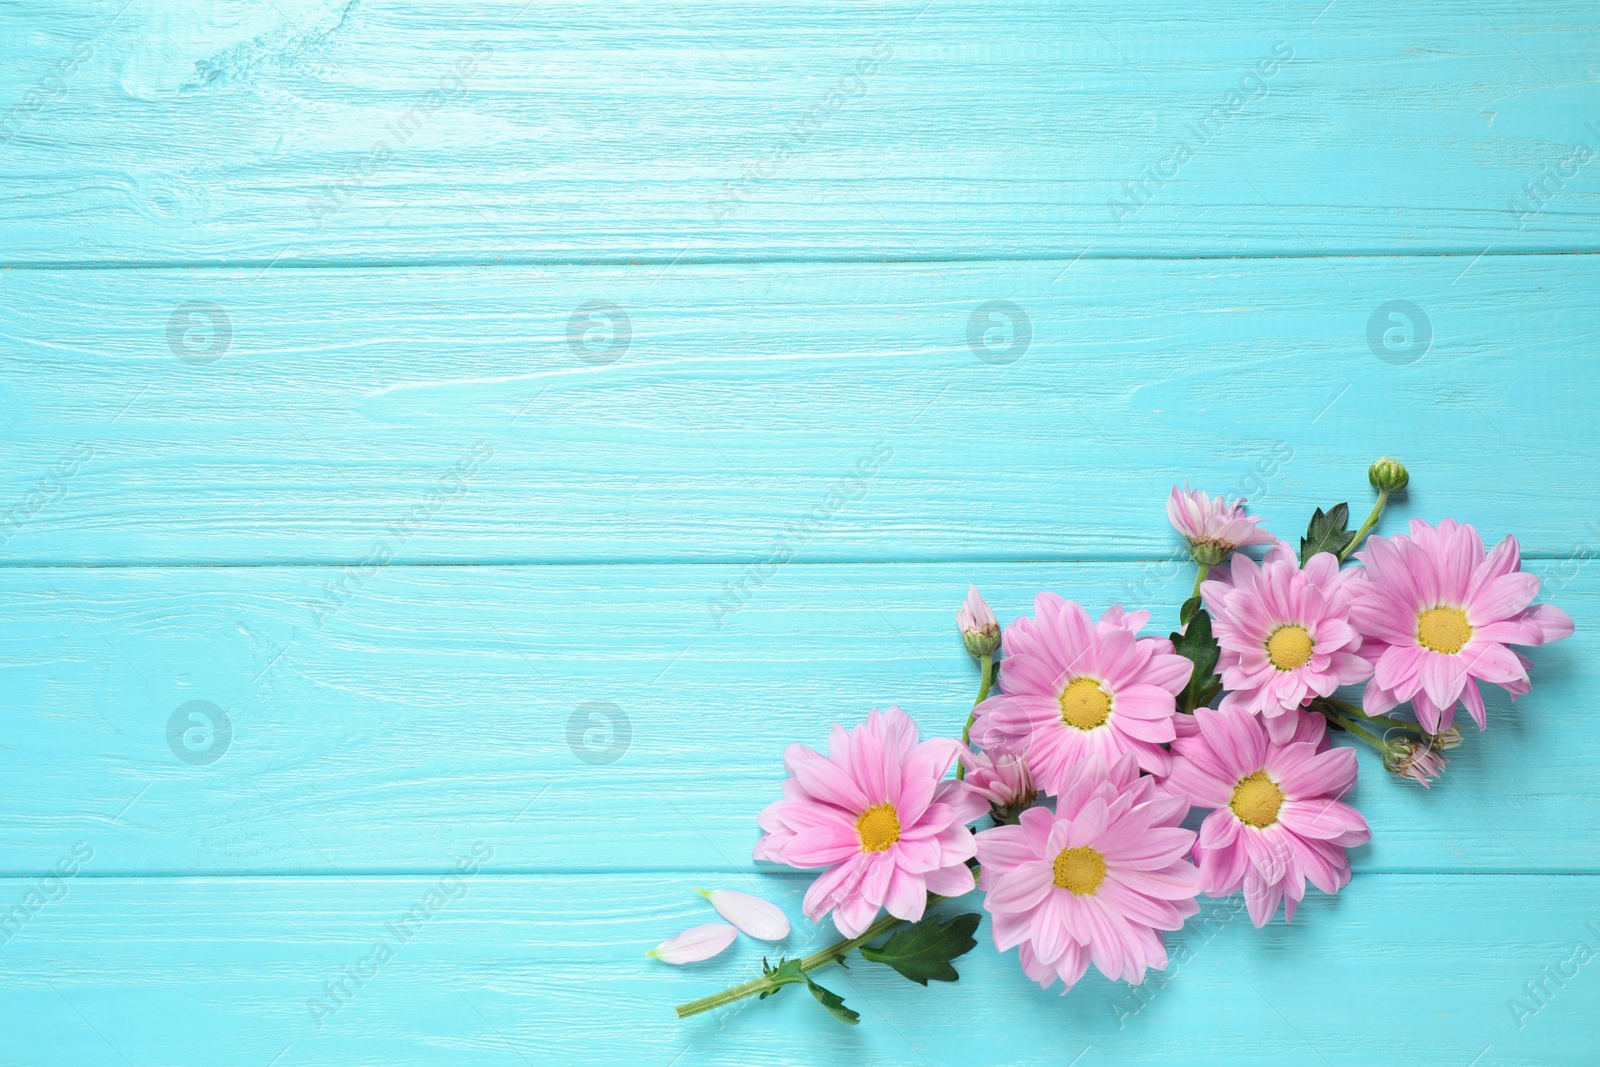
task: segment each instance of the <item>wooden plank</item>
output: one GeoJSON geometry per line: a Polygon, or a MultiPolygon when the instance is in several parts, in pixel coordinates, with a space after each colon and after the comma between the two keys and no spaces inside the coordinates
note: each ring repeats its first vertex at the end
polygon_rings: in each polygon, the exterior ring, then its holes
{"type": "Polygon", "coordinates": [[[0,74],[0,226],[5,264],[382,264],[710,259],[916,259],[1552,251],[1600,248],[1600,99],[1595,6],[1587,1],[1453,0],[1400,10],[1313,0],[1279,8],[1228,1],[1182,18],[1158,0],[1088,0],[1075,4],[904,0],[883,4],[730,5],[712,0],[623,5],[565,0],[384,0],[126,4],[124,0],[78,0],[66,4],[12,5],[4,15],[7,62],[0,74]]]}
{"type": "Polygon", "coordinates": [[[1364,468],[1385,451],[1412,462],[1414,489],[1394,515],[1469,516],[1495,538],[1515,531],[1531,556],[1592,552],[1600,538],[1600,455],[1587,432],[1600,382],[1599,256],[1025,263],[370,270],[0,272],[0,434],[9,456],[0,473],[0,558],[11,564],[362,562],[383,554],[404,562],[764,561],[785,548],[802,561],[1155,558],[1174,550],[1160,507],[1169,485],[1184,481],[1256,500],[1274,530],[1296,537],[1313,505],[1370,501],[1364,468]]]}
{"type": "MultiPolygon", "coordinates": [[[[985,924],[956,984],[919,988],[886,969],[862,963],[817,975],[864,1015],[856,1029],[835,1024],[808,996],[794,992],[679,1023],[670,1006],[750,977],[773,947],[745,941],[710,963],[675,969],[643,957],[644,948],[713,914],[690,890],[717,875],[517,877],[492,874],[499,848],[482,841],[495,858],[470,877],[344,879],[74,879],[0,950],[0,1014],[10,1050],[27,1048],[32,1062],[89,1064],[217,1062],[300,1067],[357,1063],[592,1064],[683,1062],[708,1065],[947,1062],[1019,1065],[1189,1062],[1194,1048],[1231,1063],[1427,1064],[1588,1064],[1600,989],[1590,971],[1599,942],[1600,878],[1519,876],[1359,876],[1336,900],[1313,894],[1293,923],[1257,930],[1228,902],[1212,903],[1171,947],[1178,967],[1137,991],[1090,974],[1064,999],[1025,980],[1012,954],[996,955],[985,924]],[[1352,1010],[1353,989],[1403,990],[1404,1009],[1352,1010]],[[1530,1000],[1527,983],[1543,983],[1544,995],[1530,1000]],[[349,991],[331,1000],[325,982],[349,991]]],[[[825,937],[799,918],[803,878],[767,877],[742,885],[783,903],[797,923],[790,952],[820,947],[825,937]]]]}
{"type": "MultiPolygon", "coordinates": [[[[976,670],[954,631],[954,610],[972,579],[1006,620],[1027,609],[1040,588],[1069,594],[1098,610],[1115,601],[1148,605],[1169,626],[1192,581],[1190,568],[1164,564],[959,564],[782,566],[765,575],[732,565],[378,569],[366,575],[329,568],[6,569],[0,572],[0,685],[9,710],[0,787],[0,873],[47,872],[65,841],[91,841],[97,873],[336,873],[432,871],[453,842],[489,835],[505,871],[750,870],[758,811],[779,794],[784,746],[797,741],[823,746],[830,724],[897,702],[931,733],[958,734],[976,687],[976,670]],[[750,593],[720,619],[710,608],[741,580],[750,593]]],[[[1430,792],[1386,774],[1366,750],[1355,801],[1375,828],[1375,842],[1351,854],[1361,871],[1600,871],[1600,790],[1592,695],[1600,686],[1600,569],[1572,560],[1533,563],[1578,623],[1574,639],[1535,651],[1535,691],[1515,705],[1491,695],[1491,733],[1466,739],[1442,784],[1430,792]]]]}

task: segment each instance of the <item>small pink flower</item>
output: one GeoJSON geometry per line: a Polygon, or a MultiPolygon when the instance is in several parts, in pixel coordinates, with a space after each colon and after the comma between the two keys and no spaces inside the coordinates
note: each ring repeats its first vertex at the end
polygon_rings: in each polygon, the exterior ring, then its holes
{"type": "Polygon", "coordinates": [[[1019,825],[994,827],[976,835],[985,907],[992,917],[996,948],[1002,952],[1016,946],[1026,975],[1046,988],[1060,977],[1068,989],[1082,977],[1091,961],[1108,978],[1140,983],[1148,968],[1163,969],[1169,964],[1161,931],[1180,929],[1185,919],[1198,911],[1199,873],[1185,858],[1196,835],[1178,826],[1189,808],[1186,799],[1160,792],[1153,778],[1140,776],[1134,756],[1125,755],[1109,768],[1096,756],[1076,765],[1061,783],[1057,812],[1035,807],[1022,813],[1019,825]]]}
{"type": "Polygon", "coordinates": [[[1236,549],[1252,545],[1273,543],[1273,535],[1257,526],[1262,520],[1258,517],[1245,515],[1245,499],[1228,502],[1222,497],[1212,498],[1200,490],[1181,490],[1174,486],[1168,498],[1167,511],[1171,524],[1188,541],[1192,557],[1201,564],[1211,566],[1221,563],[1236,549]]]}
{"type": "Polygon", "coordinates": [[[1218,667],[1226,693],[1221,708],[1237,708],[1262,716],[1274,741],[1286,742],[1296,729],[1298,710],[1315,696],[1330,696],[1338,687],[1369,679],[1372,665],[1358,654],[1363,639],[1350,622],[1350,609],[1337,559],[1327,552],[1313,556],[1301,570],[1293,547],[1280,540],[1269,550],[1260,566],[1243,554],[1234,555],[1231,570],[1200,586],[1221,649],[1218,667]]]}
{"type": "Polygon", "coordinates": [[[1507,537],[1487,554],[1475,528],[1445,518],[1437,528],[1413,518],[1409,536],[1370,537],[1357,557],[1365,566],[1351,581],[1352,619],[1366,640],[1361,652],[1376,665],[1363,702],[1369,714],[1378,714],[1410,699],[1419,723],[1432,734],[1451,726],[1457,703],[1463,703],[1481,730],[1487,724],[1479,680],[1502,686],[1514,699],[1531,689],[1527,669],[1532,663],[1509,645],[1537,645],[1571,636],[1574,624],[1566,612],[1552,605],[1531,605],[1540,585],[1538,577],[1520,571],[1520,550],[1515,537],[1507,537]]]}
{"type": "Polygon", "coordinates": [[[1336,893],[1351,877],[1345,849],[1370,840],[1367,823],[1356,810],[1338,801],[1356,781],[1357,763],[1352,748],[1328,748],[1324,721],[1320,715],[1298,711],[1292,740],[1282,743],[1272,741],[1260,719],[1242,710],[1198,709],[1194,715],[1199,732],[1175,742],[1172,772],[1165,782],[1167,789],[1183,793],[1197,806],[1215,809],[1203,821],[1194,851],[1205,894],[1215,897],[1228,896],[1242,888],[1253,924],[1263,927],[1283,902],[1287,921],[1303,897],[1307,880],[1326,893],[1336,893]]]}
{"type": "Polygon", "coordinates": [[[960,757],[966,769],[965,782],[988,802],[992,808],[1013,809],[1024,807],[1031,803],[1037,792],[1026,764],[1020,756],[1005,752],[986,752],[968,751],[960,757]]]}
{"type": "Polygon", "coordinates": [[[1192,674],[1192,661],[1174,654],[1171,642],[1163,638],[1136,638],[1137,629],[1150,617],[1146,612],[1124,614],[1119,606],[1110,610],[1095,625],[1080,605],[1048,592],[1035,597],[1035,617],[1020,617],[1005,628],[999,684],[1002,693],[979,704],[971,737],[984,750],[1003,750],[1024,755],[1035,783],[1052,794],[1070,766],[1094,754],[1109,764],[1125,753],[1133,753],[1142,769],[1164,774],[1171,758],[1163,745],[1174,738],[1175,698],[1192,674]]]}
{"type": "Polygon", "coordinates": [[[987,811],[983,798],[958,780],[942,780],[963,747],[953,740],[935,739],[919,743],[916,723],[898,707],[871,710],[864,724],[849,730],[834,726],[826,757],[803,745],[790,745],[785,753],[784,799],[773,802],[760,815],[759,824],[766,833],[755,847],[754,857],[800,868],[827,868],[813,883],[802,902],[806,916],[817,922],[831,910],[836,927],[847,937],[859,937],[885,907],[894,916],[911,921],[922,918],[928,892],[954,897],[974,889],[974,877],[965,862],[975,854],[974,836],[967,825],[987,811]]]}
{"type": "Polygon", "coordinates": [[[958,611],[957,620],[966,650],[973,656],[991,655],[1000,645],[1000,630],[997,619],[974,585],[970,585],[966,600],[958,611]]]}

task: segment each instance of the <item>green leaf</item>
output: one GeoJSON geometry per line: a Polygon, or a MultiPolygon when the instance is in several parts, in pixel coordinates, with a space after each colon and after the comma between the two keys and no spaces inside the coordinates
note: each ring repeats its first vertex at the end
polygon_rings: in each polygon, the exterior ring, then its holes
{"type": "Polygon", "coordinates": [[[1300,562],[1302,566],[1318,553],[1329,552],[1338,557],[1351,542],[1354,535],[1348,529],[1349,508],[1347,503],[1340,503],[1325,513],[1319,508],[1314,513],[1300,547],[1300,562]]]}
{"type": "Polygon", "coordinates": [[[820,1003],[838,1020],[848,1025],[858,1025],[860,1018],[859,1013],[847,1007],[839,995],[823,987],[806,977],[805,981],[813,997],[820,1003]]]}
{"type": "Polygon", "coordinates": [[[801,962],[800,958],[790,959],[780,958],[778,965],[774,967],[768,965],[767,960],[763,957],[763,974],[774,981],[772,987],[759,994],[758,999],[764,999],[775,994],[785,985],[808,981],[801,969],[801,962]]]}
{"type": "Polygon", "coordinates": [[[1213,635],[1209,614],[1202,608],[1196,608],[1183,631],[1170,634],[1176,653],[1190,659],[1194,666],[1191,676],[1177,703],[1179,712],[1191,713],[1198,708],[1206,706],[1221,688],[1221,679],[1214,671],[1220,656],[1220,647],[1213,635]]]}
{"type": "Polygon", "coordinates": [[[912,926],[896,931],[880,948],[863,947],[860,951],[863,958],[890,966],[908,979],[925,986],[929,980],[953,982],[960,978],[950,961],[972,950],[977,945],[973,934],[981,919],[978,913],[964,913],[941,923],[936,916],[928,916],[912,926]]]}
{"type": "Polygon", "coordinates": [[[802,959],[780,959],[776,967],[769,965],[764,957],[763,962],[763,973],[772,983],[771,987],[758,995],[758,999],[764,999],[777,993],[786,985],[804,983],[816,1000],[820,1003],[836,1018],[849,1025],[857,1025],[860,1018],[859,1014],[846,1006],[840,996],[814,982],[802,971],[802,959]]]}
{"type": "Polygon", "coordinates": [[[1196,610],[1201,606],[1202,598],[1198,595],[1186,600],[1180,609],[1180,626],[1187,626],[1191,620],[1196,610]]]}

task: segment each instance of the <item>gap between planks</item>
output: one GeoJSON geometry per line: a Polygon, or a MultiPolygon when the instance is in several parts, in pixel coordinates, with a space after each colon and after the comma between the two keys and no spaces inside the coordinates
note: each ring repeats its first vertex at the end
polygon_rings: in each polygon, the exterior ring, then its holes
{"type": "Polygon", "coordinates": [[[930,266],[983,263],[1047,263],[1091,261],[1219,262],[1269,260],[1386,259],[1490,259],[1600,255],[1600,250],[1570,249],[1402,251],[1283,251],[1268,253],[1208,254],[1098,254],[1087,251],[1077,256],[984,255],[925,258],[883,256],[767,257],[718,256],[670,258],[666,256],[570,258],[500,257],[490,260],[445,257],[429,260],[308,260],[281,264],[279,260],[91,261],[64,263],[0,263],[0,271],[60,272],[79,271],[115,272],[119,271],[262,270],[434,270],[463,269],[592,268],[741,265],[889,265],[930,266]]]}

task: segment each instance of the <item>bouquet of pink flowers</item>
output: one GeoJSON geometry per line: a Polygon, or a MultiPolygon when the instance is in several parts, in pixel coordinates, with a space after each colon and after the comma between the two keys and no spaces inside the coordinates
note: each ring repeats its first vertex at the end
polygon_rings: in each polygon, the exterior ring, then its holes
{"type": "MultiPolygon", "coordinates": [[[[844,939],[804,958],[782,959],[742,985],[677,1008],[680,1018],[801,983],[837,1018],[852,1024],[860,1017],[809,974],[854,952],[920,983],[957,980],[952,961],[973,948],[980,915],[927,916],[928,906],[980,889],[998,952],[1016,949],[1023,972],[1042,986],[1073,987],[1092,963],[1106,978],[1134,983],[1169,964],[1163,936],[1199,911],[1197,897],[1240,893],[1257,928],[1281,910],[1289,921],[1310,884],[1332,895],[1351,880],[1346,850],[1370,839],[1364,816],[1342,800],[1358,777],[1355,750],[1329,743],[1339,732],[1376,747],[1387,770],[1428,787],[1462,739],[1454,719],[1462,705],[1481,731],[1487,722],[1480,682],[1501,686],[1513,699],[1528,692],[1531,661],[1513,649],[1569,637],[1573,620],[1558,607],[1533,603],[1541,582],[1520,569],[1519,542],[1508,536],[1488,552],[1472,525],[1412,519],[1409,533],[1370,537],[1388,499],[1409,482],[1405,467],[1385,457],[1368,470],[1377,500],[1364,524],[1350,533],[1347,504],[1314,514],[1298,549],[1264,531],[1244,503],[1173,488],[1166,509],[1199,571],[1170,637],[1140,636],[1152,613],[1113,605],[1095,620],[1080,604],[1046,591],[1003,631],[974,586],[957,614],[962,640],[979,667],[979,695],[960,739],[920,739],[917,724],[901,709],[873,710],[854,729],[834,725],[825,755],[798,743],[787,748],[782,796],[761,813],[756,859],[820,872],[804,897],[804,914],[817,923],[829,915],[844,939]],[[1340,688],[1365,683],[1359,705],[1334,696],[1340,688]],[[1409,702],[1412,719],[1387,714],[1409,702]],[[1191,808],[1209,812],[1190,830],[1191,808]],[[1260,561],[1242,550],[1265,545],[1260,561]]],[[[707,924],[673,938],[651,953],[677,964],[715,955],[742,931],[772,941],[788,935],[788,922],[775,906],[744,893],[708,894],[728,924],[707,924]]]]}

